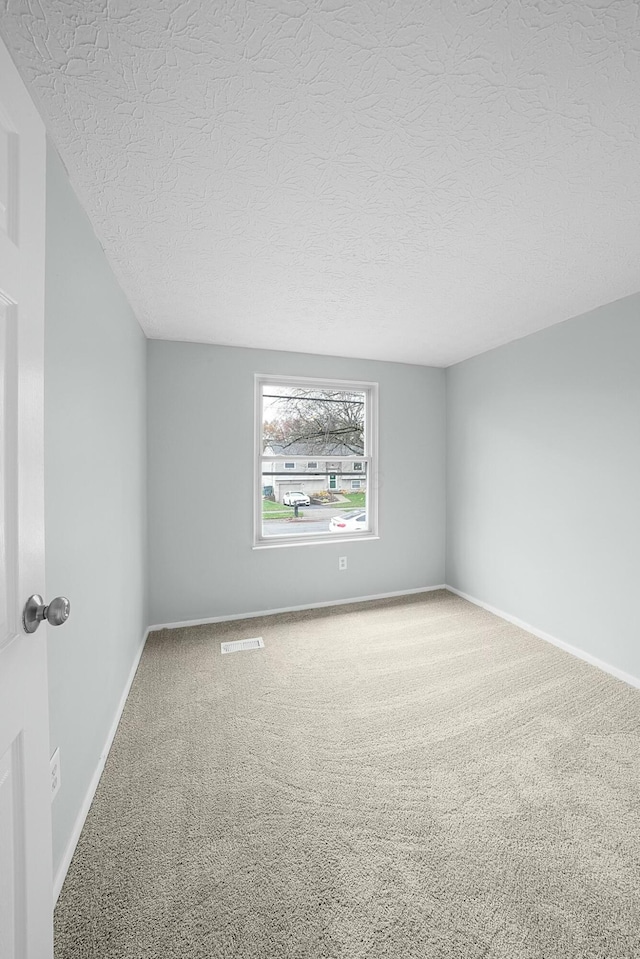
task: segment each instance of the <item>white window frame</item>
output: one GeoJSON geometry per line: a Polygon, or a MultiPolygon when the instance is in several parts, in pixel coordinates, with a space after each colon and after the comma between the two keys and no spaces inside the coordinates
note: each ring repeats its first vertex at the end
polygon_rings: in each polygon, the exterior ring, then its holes
{"type": "MultiPolygon", "coordinates": [[[[374,480],[378,472],[378,384],[373,382],[284,376],[269,374],[254,374],[254,497],[253,524],[253,549],[325,544],[378,539],[378,495],[377,484],[374,480]],[[265,385],[339,390],[365,393],[365,448],[363,456],[341,457],[343,469],[354,462],[366,464],[363,470],[368,478],[366,508],[369,526],[368,530],[342,534],[326,532],[306,535],[278,536],[264,536],[262,530],[262,475],[263,463],[283,464],[286,458],[281,455],[264,455],[262,451],[262,390],[265,385]]],[[[335,457],[324,457],[333,461],[335,457]]]]}
{"type": "Polygon", "coordinates": [[[362,480],[358,479],[354,480],[353,479],[349,482],[351,482],[351,490],[355,492],[356,491],[360,491],[362,486],[362,480]]]}
{"type": "Polygon", "coordinates": [[[284,462],[283,463],[283,469],[287,470],[295,470],[296,468],[296,463],[289,460],[290,461],[284,462]]]}

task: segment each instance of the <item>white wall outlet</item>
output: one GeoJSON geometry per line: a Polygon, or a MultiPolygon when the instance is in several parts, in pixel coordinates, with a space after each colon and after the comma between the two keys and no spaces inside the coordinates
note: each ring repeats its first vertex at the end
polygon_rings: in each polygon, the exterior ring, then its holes
{"type": "Polygon", "coordinates": [[[338,568],[342,571],[347,569],[347,558],[346,556],[343,556],[339,557],[339,564],[338,568]]]}
{"type": "Polygon", "coordinates": [[[51,802],[55,798],[60,788],[61,783],[60,766],[60,751],[58,746],[51,758],[50,763],[51,791],[51,802]]]}

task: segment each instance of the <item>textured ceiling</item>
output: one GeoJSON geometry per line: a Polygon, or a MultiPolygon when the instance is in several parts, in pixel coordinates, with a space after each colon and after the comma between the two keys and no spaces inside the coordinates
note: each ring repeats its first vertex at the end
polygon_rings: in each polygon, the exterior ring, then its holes
{"type": "Polygon", "coordinates": [[[3,33],[38,101],[79,196],[146,333],[153,337],[446,365],[640,289],[640,31],[638,2],[607,0],[395,0],[0,0],[3,33]]]}

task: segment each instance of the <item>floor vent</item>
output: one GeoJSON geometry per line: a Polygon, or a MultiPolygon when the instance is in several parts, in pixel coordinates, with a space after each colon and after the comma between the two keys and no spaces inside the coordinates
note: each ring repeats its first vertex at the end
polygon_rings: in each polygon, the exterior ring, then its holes
{"type": "Polygon", "coordinates": [[[230,642],[225,642],[221,643],[221,653],[223,654],[241,651],[256,649],[265,647],[262,637],[254,638],[230,642]]]}

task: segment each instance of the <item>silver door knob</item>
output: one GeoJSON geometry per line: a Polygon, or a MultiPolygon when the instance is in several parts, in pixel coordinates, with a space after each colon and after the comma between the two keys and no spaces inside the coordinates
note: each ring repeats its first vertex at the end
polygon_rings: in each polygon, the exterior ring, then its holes
{"type": "Polygon", "coordinates": [[[28,634],[36,631],[40,623],[46,618],[51,625],[60,626],[66,622],[70,613],[70,601],[65,597],[57,597],[46,606],[40,595],[34,594],[28,599],[23,611],[23,623],[24,629],[28,634]]]}

